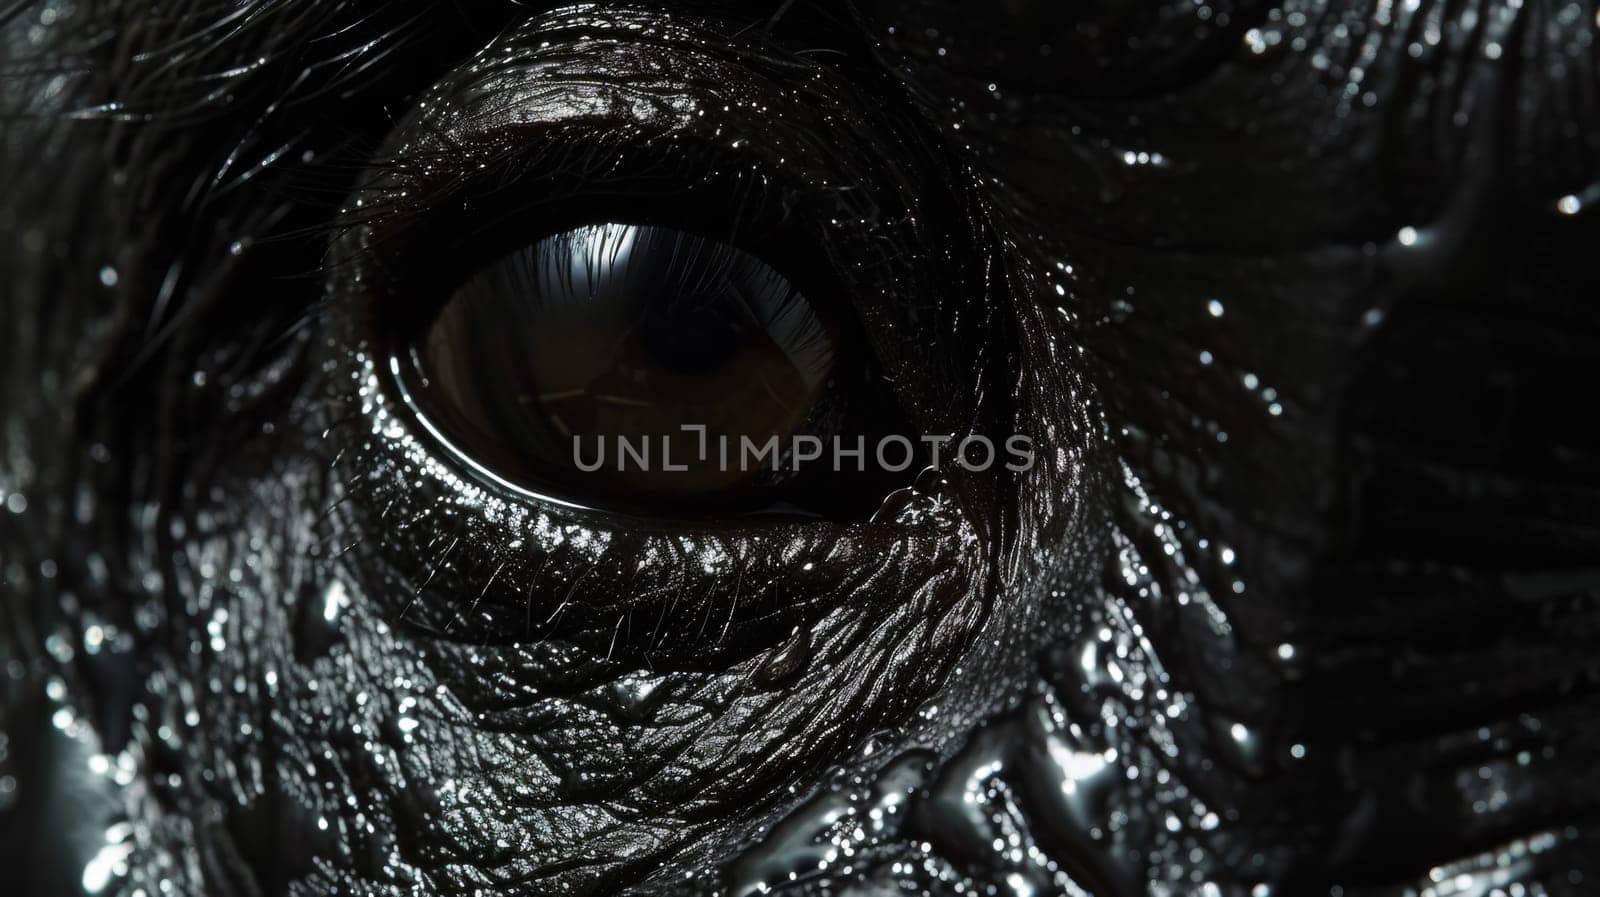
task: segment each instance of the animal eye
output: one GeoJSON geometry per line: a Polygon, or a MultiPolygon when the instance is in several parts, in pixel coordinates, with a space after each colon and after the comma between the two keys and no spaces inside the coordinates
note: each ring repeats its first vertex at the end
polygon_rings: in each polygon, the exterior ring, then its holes
{"type": "MultiPolygon", "coordinates": [[[[811,298],[794,281],[749,251],[683,230],[644,224],[596,223],[546,236],[490,262],[453,289],[436,313],[399,335],[393,367],[406,398],[437,438],[468,467],[503,483],[575,504],[637,510],[791,512],[833,517],[865,513],[908,474],[878,467],[873,448],[885,429],[896,430],[897,416],[859,335],[837,303],[811,298]],[[861,456],[834,453],[835,442],[848,449],[867,448],[861,456]]],[[[897,448],[890,460],[896,467],[908,452],[897,448]]]]}

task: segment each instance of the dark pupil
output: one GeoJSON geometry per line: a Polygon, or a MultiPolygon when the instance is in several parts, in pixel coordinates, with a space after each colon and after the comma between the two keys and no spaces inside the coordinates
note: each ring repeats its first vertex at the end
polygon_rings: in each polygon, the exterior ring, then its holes
{"type": "Polygon", "coordinates": [[[719,307],[724,296],[696,296],[678,303],[658,302],[646,314],[640,326],[640,342],[651,357],[665,368],[684,373],[707,373],[722,367],[729,362],[743,342],[751,338],[748,322],[730,320],[719,307]]]}
{"type": "Polygon", "coordinates": [[[730,490],[759,476],[761,470],[722,465],[714,449],[701,459],[702,437],[681,427],[705,426],[707,441],[784,439],[814,424],[837,361],[838,334],[788,280],[758,258],[725,244],[668,228],[603,223],[547,237],[492,264],[459,288],[407,354],[416,367],[412,393],[424,412],[464,454],[499,474],[522,480],[571,480],[575,436],[591,460],[603,441],[607,464],[586,479],[585,488],[606,487],[620,494],[677,496],[730,490]],[[652,464],[618,470],[618,438],[648,445],[652,464]],[[664,470],[663,439],[670,443],[672,464],[690,467],[685,473],[664,470]]]}

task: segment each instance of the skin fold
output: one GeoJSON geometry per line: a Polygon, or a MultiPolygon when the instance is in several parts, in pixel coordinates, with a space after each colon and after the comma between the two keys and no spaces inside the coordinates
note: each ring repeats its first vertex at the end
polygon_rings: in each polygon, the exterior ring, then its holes
{"type": "Polygon", "coordinates": [[[1588,392],[1600,352],[1600,22],[1587,2],[861,2],[664,3],[27,0],[0,6],[0,873],[7,895],[562,894],[1582,895],[1599,888],[1600,458],[1588,392]],[[590,511],[491,489],[442,456],[392,388],[385,330],[473,268],[564,223],[623,215],[739,234],[754,254],[817,276],[818,296],[855,320],[906,418],[922,433],[1029,435],[1039,455],[1031,470],[927,474],[864,520],[802,520],[590,511]]]}

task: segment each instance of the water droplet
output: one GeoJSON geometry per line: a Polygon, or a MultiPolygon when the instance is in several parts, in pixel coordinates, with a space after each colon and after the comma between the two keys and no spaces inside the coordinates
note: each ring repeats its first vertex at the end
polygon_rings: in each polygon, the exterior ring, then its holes
{"type": "Polygon", "coordinates": [[[796,626],[787,640],[769,653],[754,673],[755,683],[764,688],[771,688],[782,684],[794,678],[808,666],[811,656],[810,629],[806,626],[796,626]]]}

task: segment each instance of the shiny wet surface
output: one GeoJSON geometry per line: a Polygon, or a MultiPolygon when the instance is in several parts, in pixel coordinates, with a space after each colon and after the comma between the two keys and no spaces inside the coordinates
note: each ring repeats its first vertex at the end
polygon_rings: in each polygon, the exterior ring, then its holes
{"type": "MultiPolygon", "coordinates": [[[[25,78],[3,102],[75,110],[77,124],[7,130],[2,142],[5,314],[0,532],[6,687],[0,833],[25,893],[660,893],[1586,894],[1594,875],[1596,453],[1581,399],[1597,347],[1595,13],[1585,4],[1166,4],[1064,13],[1000,3],[1012,27],[979,27],[963,4],[861,4],[860,19],[799,3],[769,27],[682,11],[500,8],[461,14],[276,0],[172,21],[123,6],[130,52],[88,41],[95,67],[82,83],[25,78]],[[444,218],[435,188],[539,149],[635,146],[714,145],[683,172],[760,170],[811,226],[918,423],[1025,428],[1047,452],[1028,478],[927,482],[870,526],[644,527],[483,490],[432,453],[385,388],[359,316],[404,235],[444,218]],[[319,267],[335,238],[375,240],[360,264],[319,267]]],[[[57,4],[31,4],[7,29],[19,52],[94,31],[57,4]]],[[[582,197],[596,175],[554,166],[540,186],[582,197]]]]}

